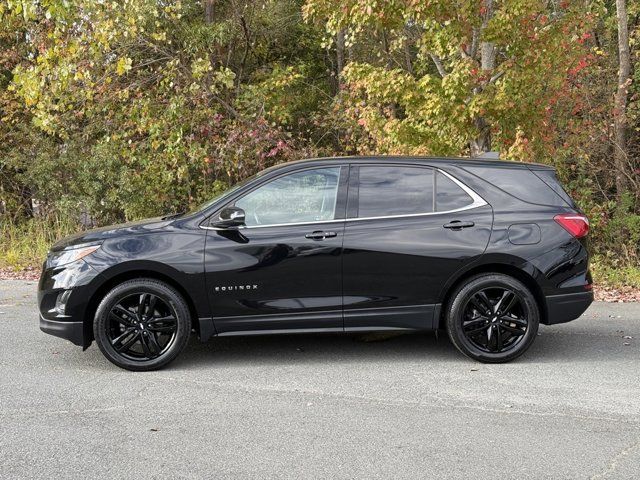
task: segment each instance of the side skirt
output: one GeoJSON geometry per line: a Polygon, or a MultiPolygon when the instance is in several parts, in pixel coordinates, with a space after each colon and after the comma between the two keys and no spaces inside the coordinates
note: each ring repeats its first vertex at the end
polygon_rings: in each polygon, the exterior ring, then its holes
{"type": "Polygon", "coordinates": [[[376,308],[352,309],[344,310],[344,320],[345,332],[360,331],[403,330],[429,330],[436,329],[438,325],[434,312],[439,309],[436,304],[424,304],[422,305],[399,306],[376,308]]]}
{"type": "Polygon", "coordinates": [[[302,334],[325,333],[344,333],[343,328],[299,328],[301,329],[289,328],[291,329],[263,330],[230,331],[218,334],[219,337],[228,336],[241,336],[264,335],[291,334],[302,334]]]}
{"type": "Polygon", "coordinates": [[[343,333],[385,331],[415,331],[434,330],[438,328],[441,304],[427,304],[413,306],[355,309],[344,310],[343,312],[311,312],[282,315],[275,314],[212,318],[199,318],[200,341],[205,342],[213,336],[228,336],[321,333],[343,333]],[[306,324],[314,325],[308,328],[300,327],[306,324]]]}

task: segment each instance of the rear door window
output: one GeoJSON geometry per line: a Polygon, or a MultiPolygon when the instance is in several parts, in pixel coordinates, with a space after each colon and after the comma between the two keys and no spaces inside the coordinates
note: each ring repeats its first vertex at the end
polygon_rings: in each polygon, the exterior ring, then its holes
{"type": "Polygon", "coordinates": [[[357,214],[358,218],[389,216],[396,216],[429,213],[434,212],[434,171],[430,167],[390,166],[359,166],[359,175],[358,202],[357,214]]]}

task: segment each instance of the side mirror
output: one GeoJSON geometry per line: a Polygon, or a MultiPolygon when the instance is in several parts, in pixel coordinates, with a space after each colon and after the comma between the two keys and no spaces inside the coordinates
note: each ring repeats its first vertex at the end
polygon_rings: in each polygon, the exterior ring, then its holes
{"type": "Polygon", "coordinates": [[[212,221],[211,225],[215,227],[226,228],[232,228],[241,226],[245,224],[245,213],[243,209],[233,206],[225,207],[220,213],[217,221],[212,221]]]}

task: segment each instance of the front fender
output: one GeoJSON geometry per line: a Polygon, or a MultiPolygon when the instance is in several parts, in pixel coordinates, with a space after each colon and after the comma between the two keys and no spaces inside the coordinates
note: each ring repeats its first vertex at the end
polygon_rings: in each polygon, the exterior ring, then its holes
{"type": "Polygon", "coordinates": [[[104,242],[101,248],[87,259],[88,263],[99,272],[106,282],[113,284],[113,279],[148,275],[165,280],[174,286],[190,300],[198,317],[211,317],[204,281],[204,245],[205,237],[201,229],[176,232],[161,232],[110,239],[104,242]]]}

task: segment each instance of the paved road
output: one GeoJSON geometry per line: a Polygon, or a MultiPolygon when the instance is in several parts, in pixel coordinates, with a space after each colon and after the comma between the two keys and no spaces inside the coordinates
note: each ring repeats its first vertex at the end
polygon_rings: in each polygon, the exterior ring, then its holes
{"type": "Polygon", "coordinates": [[[482,365],[466,359],[456,352],[445,337],[431,334],[407,335],[369,344],[350,336],[295,336],[215,339],[203,345],[194,340],[179,359],[164,371],[138,374],[120,370],[108,363],[94,345],[87,352],[37,330],[34,282],[3,281],[0,290],[0,478],[418,478],[640,478],[640,304],[595,304],[580,320],[563,326],[545,327],[526,356],[507,365],[482,365]]]}

